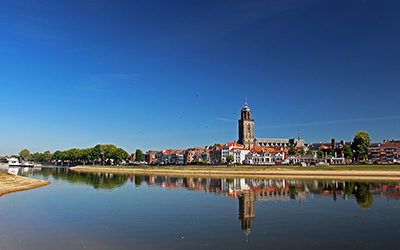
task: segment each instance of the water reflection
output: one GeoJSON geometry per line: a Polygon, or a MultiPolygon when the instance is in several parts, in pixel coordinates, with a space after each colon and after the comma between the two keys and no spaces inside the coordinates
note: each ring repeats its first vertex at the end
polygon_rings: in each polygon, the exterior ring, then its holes
{"type": "Polygon", "coordinates": [[[330,197],[334,203],[339,199],[348,200],[349,198],[356,201],[359,207],[363,209],[370,208],[374,205],[374,196],[384,197],[388,200],[398,200],[400,197],[400,184],[397,182],[362,182],[346,181],[324,180],[297,180],[275,179],[215,178],[179,177],[156,176],[134,175],[119,175],[102,173],[90,174],[71,171],[66,168],[43,168],[42,170],[23,172],[23,174],[35,177],[43,178],[47,178],[51,177],[57,180],[62,180],[76,184],[84,184],[89,185],[96,189],[106,189],[111,190],[132,183],[135,187],[139,187],[143,185],[152,186],[158,186],[168,189],[184,189],[199,192],[210,192],[230,198],[238,200],[239,219],[241,223],[241,228],[247,236],[250,233],[254,222],[256,209],[255,202],[282,201],[296,200],[300,202],[307,199],[311,199],[316,196],[330,197]]]}
{"type": "Polygon", "coordinates": [[[96,189],[106,189],[111,190],[122,186],[128,181],[128,177],[124,175],[117,175],[105,173],[93,174],[80,173],[72,171],[67,168],[43,168],[41,169],[32,169],[28,172],[22,172],[21,175],[42,178],[47,178],[51,177],[57,180],[63,180],[75,184],[86,184],[96,189]]]}

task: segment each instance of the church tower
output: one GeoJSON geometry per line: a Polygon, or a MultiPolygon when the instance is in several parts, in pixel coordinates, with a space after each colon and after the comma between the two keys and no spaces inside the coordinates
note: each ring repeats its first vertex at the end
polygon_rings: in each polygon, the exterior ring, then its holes
{"type": "Polygon", "coordinates": [[[252,118],[252,113],[250,108],[247,103],[246,101],[245,104],[241,111],[241,117],[238,122],[239,122],[239,138],[238,143],[242,144],[247,149],[251,149],[254,145],[254,121],[252,118]]]}

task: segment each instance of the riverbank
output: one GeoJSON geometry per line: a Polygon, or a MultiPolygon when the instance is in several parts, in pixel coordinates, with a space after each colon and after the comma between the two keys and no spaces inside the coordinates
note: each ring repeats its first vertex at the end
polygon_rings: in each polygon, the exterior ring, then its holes
{"type": "Polygon", "coordinates": [[[147,167],[109,166],[76,166],[69,169],[79,172],[94,173],[132,174],[148,175],[182,176],[205,177],[214,177],[219,178],[223,177],[230,178],[234,177],[251,178],[285,178],[308,179],[335,179],[358,180],[400,180],[400,165],[380,165],[340,166],[318,167],[279,166],[262,167],[256,166],[192,166],[164,166],[160,167],[154,166],[147,167]]]}
{"type": "Polygon", "coordinates": [[[49,183],[48,181],[33,179],[25,177],[13,175],[5,173],[0,173],[0,196],[10,193],[20,191],[28,190],[48,185],[49,183]]]}

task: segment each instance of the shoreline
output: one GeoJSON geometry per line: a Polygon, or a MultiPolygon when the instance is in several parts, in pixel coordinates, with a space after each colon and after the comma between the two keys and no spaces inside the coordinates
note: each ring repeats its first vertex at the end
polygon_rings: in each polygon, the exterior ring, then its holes
{"type": "Polygon", "coordinates": [[[315,170],[309,169],[299,170],[295,168],[287,167],[257,168],[259,169],[244,169],[245,167],[229,167],[213,169],[206,167],[189,167],[186,169],[183,167],[179,169],[179,167],[133,167],[87,166],[78,166],[69,168],[73,171],[85,173],[100,173],[123,174],[154,175],[177,176],[208,177],[213,177],[218,178],[225,177],[230,178],[234,177],[241,178],[270,178],[274,179],[279,178],[308,179],[331,179],[354,180],[389,180],[393,181],[400,180],[400,166],[398,171],[396,170],[332,170],[328,169],[324,170],[315,170]]]}
{"type": "Polygon", "coordinates": [[[21,176],[13,175],[6,173],[0,173],[0,197],[4,195],[16,192],[29,190],[39,188],[47,185],[51,183],[49,181],[33,179],[31,178],[21,176]]]}

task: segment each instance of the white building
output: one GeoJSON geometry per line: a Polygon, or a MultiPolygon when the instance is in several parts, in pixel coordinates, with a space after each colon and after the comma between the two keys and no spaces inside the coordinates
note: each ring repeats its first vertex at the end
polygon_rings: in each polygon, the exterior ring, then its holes
{"type": "Polygon", "coordinates": [[[229,142],[222,147],[221,152],[221,162],[223,163],[227,163],[227,156],[230,155],[234,157],[233,163],[237,164],[241,164],[244,162],[245,158],[245,156],[251,151],[246,149],[245,150],[244,146],[238,143],[234,142],[229,142]]]}
{"type": "Polygon", "coordinates": [[[284,161],[285,157],[285,152],[283,149],[269,148],[254,147],[252,151],[248,153],[245,157],[244,163],[246,164],[253,165],[274,165],[277,163],[281,163],[284,161]]]}

